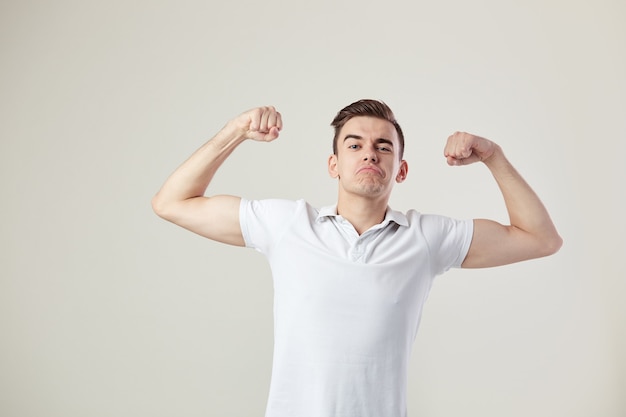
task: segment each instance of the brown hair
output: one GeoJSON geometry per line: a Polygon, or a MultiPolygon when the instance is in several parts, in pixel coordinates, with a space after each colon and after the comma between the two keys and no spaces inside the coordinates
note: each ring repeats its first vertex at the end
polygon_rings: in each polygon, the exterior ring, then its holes
{"type": "Polygon", "coordinates": [[[370,99],[362,99],[347,106],[338,112],[331,124],[335,130],[333,141],[333,153],[337,155],[337,142],[341,128],[353,117],[364,116],[374,117],[388,121],[393,124],[397,132],[400,146],[399,153],[399,159],[402,160],[404,149],[404,136],[402,130],[395,117],[391,109],[384,102],[370,99]]]}

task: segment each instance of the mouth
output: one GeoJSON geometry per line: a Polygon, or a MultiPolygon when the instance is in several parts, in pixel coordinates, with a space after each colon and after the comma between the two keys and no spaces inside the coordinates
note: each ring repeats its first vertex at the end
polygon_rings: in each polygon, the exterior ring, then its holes
{"type": "Polygon", "coordinates": [[[372,173],[383,176],[382,175],[382,171],[378,168],[372,165],[368,165],[360,168],[357,170],[357,174],[364,173],[372,173]]]}

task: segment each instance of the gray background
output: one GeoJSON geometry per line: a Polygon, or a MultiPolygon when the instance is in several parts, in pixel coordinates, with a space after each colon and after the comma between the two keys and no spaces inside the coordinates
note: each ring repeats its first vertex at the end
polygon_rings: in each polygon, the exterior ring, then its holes
{"type": "Polygon", "coordinates": [[[0,3],[0,204],[0,415],[9,417],[132,416],[262,416],[269,382],[272,346],[271,279],[264,258],[252,250],[221,246],[157,219],[149,202],[169,173],[231,118],[253,106],[273,104],[282,112],[285,126],[280,139],[270,144],[244,143],[216,176],[212,191],[249,197],[305,198],[317,206],[334,203],[337,185],[325,173],[332,132],[328,124],[338,109],[359,98],[381,98],[393,108],[407,135],[408,180],[396,187],[391,206],[459,217],[486,217],[506,221],[505,210],[493,180],[483,166],[448,168],[441,153],[446,137],[457,129],[494,139],[542,197],[566,242],[554,257],[494,269],[450,272],[436,280],[410,362],[409,405],[410,416],[519,416],[616,417],[626,415],[626,344],[623,261],[626,106],[626,7],[622,1],[387,1],[349,0],[305,2],[114,1],[4,1],[0,3]]]}

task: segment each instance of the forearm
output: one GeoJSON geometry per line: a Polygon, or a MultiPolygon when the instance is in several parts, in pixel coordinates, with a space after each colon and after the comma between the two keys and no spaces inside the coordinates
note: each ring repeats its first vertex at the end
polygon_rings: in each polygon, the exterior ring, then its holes
{"type": "Polygon", "coordinates": [[[547,210],[538,196],[507,159],[498,145],[491,156],[483,161],[494,177],[502,193],[509,217],[511,227],[529,235],[538,243],[545,252],[550,253],[556,251],[561,245],[562,241],[553,223],[547,210]]]}
{"type": "Polygon", "coordinates": [[[229,123],[211,139],[207,142],[171,174],[157,194],[153,197],[152,204],[154,209],[160,216],[167,212],[169,206],[196,197],[203,196],[215,174],[221,165],[237,146],[245,140],[245,132],[235,127],[233,123],[229,123]]]}

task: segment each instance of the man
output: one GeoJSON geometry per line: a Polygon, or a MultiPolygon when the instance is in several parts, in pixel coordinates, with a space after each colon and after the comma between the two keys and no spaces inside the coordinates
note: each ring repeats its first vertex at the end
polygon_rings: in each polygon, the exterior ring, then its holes
{"type": "Polygon", "coordinates": [[[457,220],[435,215],[423,215],[413,210],[403,214],[387,207],[394,183],[406,180],[408,165],[403,159],[404,135],[391,110],[383,102],[362,99],[341,110],[334,119],[333,153],[328,160],[328,172],[338,183],[338,204],[317,210],[304,201],[267,200],[253,201],[231,196],[203,196],[214,174],[234,149],[246,139],[269,142],[277,138],[282,128],[281,115],[272,106],[249,110],[231,121],[171,175],[152,201],[157,215],[210,239],[234,245],[253,247],[266,255],[271,266],[274,283],[275,342],[272,378],[266,417],[406,417],[406,386],[409,353],[433,278],[452,267],[476,268],[496,266],[554,254],[563,243],[539,198],[506,159],[500,147],[485,138],[458,132],[448,138],[444,153],[449,165],[466,165],[480,160],[492,173],[501,190],[510,218],[510,226],[487,220],[457,220]]]}

